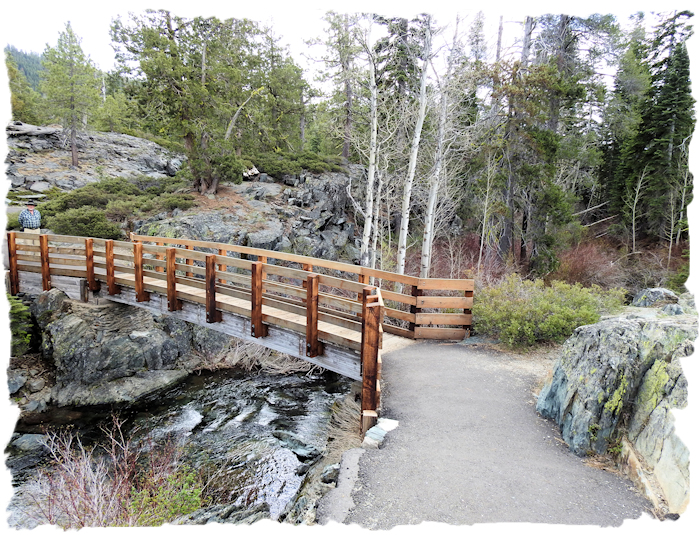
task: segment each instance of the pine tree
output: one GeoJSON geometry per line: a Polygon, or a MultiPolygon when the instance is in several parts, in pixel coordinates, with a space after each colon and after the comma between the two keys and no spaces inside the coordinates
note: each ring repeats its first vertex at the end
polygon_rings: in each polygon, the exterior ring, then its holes
{"type": "Polygon", "coordinates": [[[694,100],[691,93],[689,58],[685,42],[691,33],[691,28],[682,20],[693,16],[689,11],[673,14],[658,26],[650,48],[649,59],[651,75],[651,85],[643,101],[639,125],[635,134],[622,153],[619,171],[621,183],[624,179],[626,191],[632,190],[643,174],[648,177],[640,202],[641,210],[645,215],[640,231],[663,240],[666,230],[667,212],[671,203],[683,198],[682,206],[675,208],[680,213],[684,213],[690,200],[689,193],[692,189],[692,177],[688,173],[688,149],[695,122],[694,109],[694,100]]]}
{"type": "Polygon", "coordinates": [[[47,46],[44,56],[41,89],[45,96],[50,114],[62,123],[64,127],[69,130],[73,166],[78,166],[77,135],[87,124],[87,118],[99,101],[97,71],[80,46],[80,39],[76,36],[68,21],[65,31],[60,34],[56,48],[47,46]]]}

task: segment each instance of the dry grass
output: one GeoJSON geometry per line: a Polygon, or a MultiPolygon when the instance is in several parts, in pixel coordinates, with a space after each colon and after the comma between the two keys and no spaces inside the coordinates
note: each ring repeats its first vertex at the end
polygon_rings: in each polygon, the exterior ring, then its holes
{"type": "Polygon", "coordinates": [[[334,406],[329,427],[328,437],[329,447],[327,458],[333,457],[335,460],[330,463],[338,462],[343,452],[349,449],[361,446],[360,425],[359,415],[361,414],[360,405],[354,398],[354,395],[350,394],[337,402],[334,406]]]}
{"type": "Polygon", "coordinates": [[[227,349],[213,356],[200,355],[201,361],[198,370],[213,370],[238,368],[247,372],[256,371],[277,375],[285,375],[299,373],[305,373],[310,374],[318,372],[321,368],[304,360],[281,353],[253,343],[248,343],[233,337],[231,343],[227,349]]]}

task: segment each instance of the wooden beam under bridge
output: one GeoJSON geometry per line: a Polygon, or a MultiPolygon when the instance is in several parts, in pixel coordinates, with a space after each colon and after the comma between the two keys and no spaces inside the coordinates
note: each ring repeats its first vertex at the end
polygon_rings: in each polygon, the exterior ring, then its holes
{"type": "Polygon", "coordinates": [[[358,381],[362,380],[359,354],[355,351],[330,344],[325,344],[323,355],[314,357],[307,357],[306,335],[272,325],[267,325],[267,336],[255,338],[251,333],[251,319],[225,311],[219,311],[220,321],[212,323],[207,321],[206,305],[183,301],[180,310],[169,311],[167,296],[154,292],[150,294],[150,300],[139,302],[134,289],[123,285],[119,294],[110,295],[102,289],[94,294],[95,297],[143,308],[155,314],[169,315],[231,336],[287,354],[358,381]]]}

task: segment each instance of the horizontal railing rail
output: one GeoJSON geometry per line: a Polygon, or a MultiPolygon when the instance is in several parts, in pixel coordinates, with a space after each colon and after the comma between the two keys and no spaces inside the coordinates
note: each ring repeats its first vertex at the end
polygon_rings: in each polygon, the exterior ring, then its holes
{"type": "Polygon", "coordinates": [[[206,258],[213,255],[216,274],[215,288],[222,294],[245,299],[251,292],[251,266],[256,262],[263,264],[261,275],[263,304],[298,312],[304,305],[308,274],[318,275],[320,316],[322,320],[357,331],[363,290],[372,281],[375,287],[381,288],[385,307],[381,325],[386,332],[414,339],[459,340],[469,335],[471,330],[474,283],[473,279],[433,279],[402,275],[341,262],[313,258],[294,254],[222,243],[132,234],[130,242],[71,236],[22,233],[8,233],[15,244],[15,262],[19,270],[42,273],[49,279],[52,274],[94,279],[91,288],[98,281],[114,284],[126,284],[134,279],[134,243],[140,243],[141,269],[145,276],[167,282],[167,250],[173,249],[177,283],[205,290],[206,258]],[[90,240],[90,269],[86,260],[86,240],[90,240]],[[109,269],[106,257],[108,246],[114,267],[109,269]],[[45,243],[47,263],[42,262],[42,239],[45,243]]]}
{"type": "MultiPolygon", "coordinates": [[[[387,332],[412,339],[427,339],[460,340],[471,333],[474,279],[447,279],[423,278],[384,271],[342,262],[315,258],[289,253],[223,243],[157,236],[140,235],[131,233],[130,240],[144,243],[144,247],[172,245],[190,251],[217,251],[217,257],[242,259],[252,257],[265,264],[265,274],[285,278],[285,273],[277,268],[282,264],[299,266],[303,271],[320,273],[321,295],[342,294],[348,299],[361,300],[362,290],[372,280],[373,286],[381,288],[384,302],[383,328],[387,332]]],[[[221,271],[228,271],[227,266],[236,266],[222,261],[219,265],[221,271]]],[[[150,250],[157,255],[157,250],[150,250]]]]}

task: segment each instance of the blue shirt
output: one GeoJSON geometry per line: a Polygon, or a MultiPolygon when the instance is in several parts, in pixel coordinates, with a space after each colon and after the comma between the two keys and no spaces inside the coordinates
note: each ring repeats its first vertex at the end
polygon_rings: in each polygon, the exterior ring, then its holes
{"type": "Polygon", "coordinates": [[[33,210],[33,214],[27,209],[23,209],[19,216],[19,223],[22,229],[35,229],[40,228],[41,222],[41,216],[40,212],[36,209],[33,210]]]}

